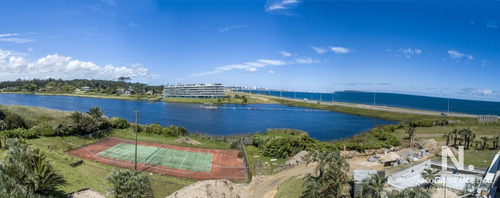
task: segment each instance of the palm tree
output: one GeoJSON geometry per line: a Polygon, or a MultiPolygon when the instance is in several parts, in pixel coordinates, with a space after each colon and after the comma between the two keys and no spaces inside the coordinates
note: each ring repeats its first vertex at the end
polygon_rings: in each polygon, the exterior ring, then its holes
{"type": "Polygon", "coordinates": [[[382,198],[383,186],[388,182],[387,178],[382,178],[377,174],[370,174],[370,176],[369,177],[364,179],[361,183],[357,193],[356,192],[356,197],[363,197],[382,198]]]}
{"type": "Polygon", "coordinates": [[[491,140],[493,145],[493,149],[495,150],[499,148],[499,142],[500,136],[495,136],[497,137],[492,137],[491,140]]]}
{"type": "Polygon", "coordinates": [[[340,197],[344,185],[348,183],[348,178],[347,173],[349,170],[349,165],[345,159],[340,156],[339,152],[335,151],[325,151],[313,150],[308,155],[309,160],[307,161],[307,165],[313,162],[317,162],[318,163],[315,168],[315,176],[312,174],[308,174],[303,185],[305,189],[301,197],[324,197],[329,196],[340,197]]]}
{"type": "Polygon", "coordinates": [[[410,142],[409,146],[412,147],[413,143],[414,134],[415,130],[415,127],[411,126],[407,126],[406,131],[405,131],[408,135],[408,140],[409,138],[410,142]]]}
{"type": "Polygon", "coordinates": [[[436,179],[440,177],[438,174],[441,171],[438,169],[433,170],[431,169],[424,169],[424,170],[421,174],[422,178],[426,180],[426,187],[430,188],[431,187],[435,184],[436,180],[436,179]]]}
{"type": "Polygon", "coordinates": [[[103,115],[104,117],[103,111],[97,106],[95,106],[90,109],[89,110],[87,113],[92,119],[93,123],[91,127],[91,130],[94,131],[97,129],[100,122],[103,121],[103,115]]]}
{"type": "Polygon", "coordinates": [[[483,145],[481,143],[481,141],[474,141],[475,145],[475,149],[478,149],[478,145],[479,146],[483,145]]]}
{"type": "Polygon", "coordinates": [[[456,147],[458,132],[456,129],[454,129],[449,133],[453,134],[454,138],[454,142],[453,146],[456,147]]]}
{"type": "Polygon", "coordinates": [[[446,146],[450,145],[449,144],[450,139],[452,136],[451,132],[447,132],[443,134],[442,138],[446,139],[446,146]]]}
{"type": "Polygon", "coordinates": [[[483,140],[482,150],[483,150],[487,147],[487,143],[489,139],[488,137],[481,137],[481,140],[483,140]]]}

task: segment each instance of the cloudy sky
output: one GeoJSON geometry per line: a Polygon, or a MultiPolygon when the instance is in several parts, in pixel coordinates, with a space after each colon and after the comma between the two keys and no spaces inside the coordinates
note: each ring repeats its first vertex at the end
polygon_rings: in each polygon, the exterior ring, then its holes
{"type": "Polygon", "coordinates": [[[7,80],[39,78],[61,78],[116,79],[121,76],[129,76],[135,81],[156,85],[164,84],[218,82],[228,85],[331,92],[348,89],[367,91],[404,93],[500,101],[500,1],[441,1],[348,1],[251,0],[245,1],[139,1],[104,0],[86,1],[45,1],[1,1],[0,24],[0,80],[7,80]]]}

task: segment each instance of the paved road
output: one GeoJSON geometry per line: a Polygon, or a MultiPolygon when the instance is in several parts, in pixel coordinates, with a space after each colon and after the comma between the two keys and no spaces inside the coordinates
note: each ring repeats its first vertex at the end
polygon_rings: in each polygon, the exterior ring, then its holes
{"type": "MultiPolygon", "coordinates": [[[[442,116],[441,115],[442,112],[432,111],[417,110],[413,109],[408,109],[392,107],[382,106],[378,106],[359,104],[352,103],[334,102],[321,102],[321,104],[328,105],[348,107],[374,110],[391,112],[402,113],[422,115],[438,116],[442,116]]],[[[284,99],[284,100],[304,102],[315,104],[319,101],[306,101],[297,99],[283,98],[273,96],[259,95],[259,97],[264,98],[284,99]]],[[[451,117],[477,118],[477,115],[473,115],[456,113],[449,113],[448,116],[451,117]]]]}

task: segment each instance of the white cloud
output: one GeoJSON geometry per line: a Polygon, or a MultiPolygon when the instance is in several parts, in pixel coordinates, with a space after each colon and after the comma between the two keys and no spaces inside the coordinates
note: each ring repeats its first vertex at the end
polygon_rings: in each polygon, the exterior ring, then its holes
{"type": "Polygon", "coordinates": [[[323,54],[327,52],[328,50],[325,48],[320,47],[310,46],[311,48],[319,54],[323,54]]]}
{"type": "Polygon", "coordinates": [[[20,35],[17,33],[8,33],[4,34],[0,34],[0,38],[3,37],[7,37],[16,36],[20,35]]]}
{"type": "Polygon", "coordinates": [[[244,24],[239,24],[241,25],[226,26],[228,27],[221,28],[217,31],[221,32],[225,32],[240,28],[245,28],[248,26],[244,24]]]}
{"type": "Polygon", "coordinates": [[[320,63],[321,63],[321,61],[316,59],[306,58],[296,58],[295,61],[295,63],[305,64],[320,63]]]}
{"type": "Polygon", "coordinates": [[[495,20],[491,20],[486,23],[486,27],[494,29],[497,29],[498,27],[498,26],[495,20]]]}
{"type": "Polygon", "coordinates": [[[80,78],[105,79],[115,79],[122,76],[126,76],[134,78],[145,78],[150,77],[147,68],[139,64],[128,66],[117,67],[110,64],[105,66],[100,66],[92,62],[74,59],[56,54],[50,55],[40,58],[34,62],[30,62],[23,57],[14,55],[9,51],[4,51],[0,49],[0,77],[14,74],[15,75],[26,75],[26,78],[44,78],[48,76],[67,79],[80,78]]]}
{"type": "Polygon", "coordinates": [[[268,74],[272,74],[276,73],[272,70],[267,71],[270,73],[268,74]]]}
{"type": "Polygon", "coordinates": [[[6,33],[4,34],[0,34],[0,42],[10,42],[19,44],[23,43],[32,42],[35,40],[24,38],[20,38],[18,33],[6,33]]]}
{"type": "Polygon", "coordinates": [[[346,54],[350,52],[350,49],[342,47],[330,47],[331,50],[336,54],[346,54]]]}
{"type": "Polygon", "coordinates": [[[286,57],[288,57],[292,56],[292,54],[288,52],[284,51],[280,51],[279,53],[286,57]]]}
{"type": "Polygon", "coordinates": [[[492,89],[478,88],[463,88],[460,90],[460,94],[463,94],[473,96],[500,96],[500,92],[491,90],[492,89]]]}
{"type": "Polygon", "coordinates": [[[28,47],[27,51],[30,52],[34,51],[33,50],[33,48],[32,47],[28,47]]]}
{"type": "Polygon", "coordinates": [[[269,12],[267,13],[278,14],[291,14],[285,11],[287,10],[295,8],[296,8],[301,1],[297,0],[267,0],[265,7],[265,11],[269,12]]]}
{"type": "Polygon", "coordinates": [[[492,62],[487,60],[482,60],[481,66],[484,67],[491,65],[492,62]]]}
{"type": "MultiPolygon", "coordinates": [[[[395,56],[398,57],[403,57],[410,58],[414,55],[419,55],[423,52],[422,51],[421,49],[414,49],[410,48],[404,49],[401,48],[395,51],[394,52],[396,53],[395,56]]],[[[389,53],[393,52],[393,51],[394,50],[388,50],[389,53]]]]}
{"type": "Polygon", "coordinates": [[[254,67],[249,67],[251,68],[247,68],[246,71],[249,72],[254,72],[258,71],[258,69],[254,67]]]}
{"type": "Polygon", "coordinates": [[[458,60],[463,59],[461,58],[465,57],[469,60],[473,60],[475,58],[472,55],[461,53],[457,51],[453,50],[449,50],[447,51],[450,57],[450,58],[458,60]]]}
{"type": "Polygon", "coordinates": [[[272,66],[282,66],[287,64],[287,62],[281,60],[261,59],[256,60],[258,61],[253,62],[249,62],[242,64],[234,64],[216,67],[213,70],[209,71],[192,74],[190,76],[194,77],[199,76],[203,76],[215,74],[234,70],[243,70],[249,72],[254,72],[258,71],[258,68],[262,68],[272,66]]]}

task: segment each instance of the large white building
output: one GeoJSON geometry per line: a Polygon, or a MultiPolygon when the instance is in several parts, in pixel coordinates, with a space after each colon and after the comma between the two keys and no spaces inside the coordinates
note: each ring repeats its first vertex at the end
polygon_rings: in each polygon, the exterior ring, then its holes
{"type": "Polygon", "coordinates": [[[196,98],[218,98],[224,96],[224,86],[220,83],[207,83],[203,84],[187,84],[169,85],[165,86],[163,92],[163,97],[173,97],[196,98]]]}

